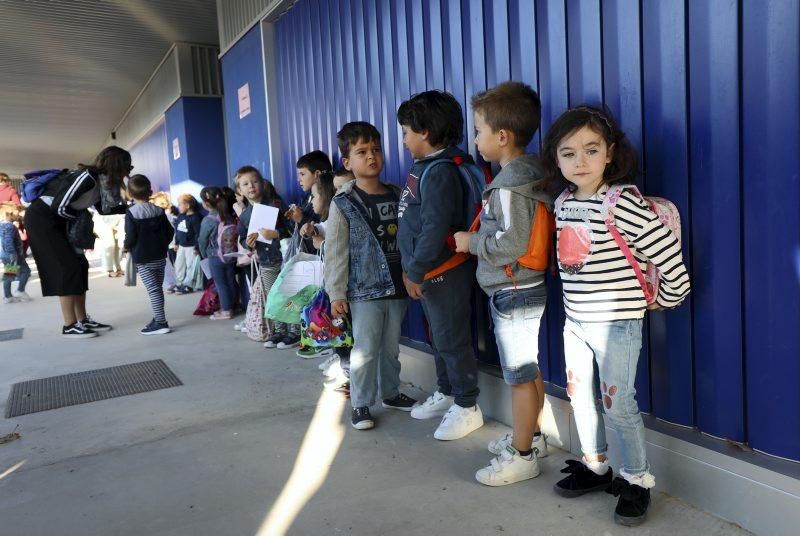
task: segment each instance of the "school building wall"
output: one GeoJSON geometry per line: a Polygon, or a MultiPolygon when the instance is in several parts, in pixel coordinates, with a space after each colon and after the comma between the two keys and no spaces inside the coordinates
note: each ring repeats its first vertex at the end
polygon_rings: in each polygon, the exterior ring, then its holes
{"type": "MultiPolygon", "coordinates": [[[[684,257],[692,275],[693,292],[680,309],[649,314],[637,378],[640,409],[662,420],[750,446],[771,455],[800,461],[800,361],[798,357],[800,314],[800,130],[796,105],[800,87],[800,6],[796,1],[664,0],[643,3],[636,0],[428,0],[301,0],[276,20],[265,23],[272,32],[251,31],[222,56],[223,70],[239,61],[249,80],[258,78],[257,66],[274,62],[276,92],[268,97],[250,87],[251,108],[276,106],[277,116],[259,111],[252,133],[274,129],[281,138],[270,143],[271,154],[263,156],[263,140],[237,133],[238,99],[226,84],[225,101],[229,154],[241,153],[243,158],[280,160],[282,173],[271,178],[288,201],[299,199],[293,164],[300,154],[319,148],[338,159],[334,134],[346,121],[372,121],[384,135],[385,179],[403,185],[411,159],[403,147],[394,112],[402,101],[425,89],[444,89],[455,95],[466,112],[464,148],[475,155],[469,97],[506,79],[519,80],[532,85],[542,97],[542,133],[569,105],[605,103],[613,112],[640,153],[643,191],[672,199],[681,210],[684,257]]],[[[558,280],[551,280],[547,316],[541,332],[540,361],[544,378],[554,386],[565,387],[561,328],[564,316],[558,280]]],[[[476,343],[483,361],[497,359],[480,297],[475,309],[476,343]]],[[[403,335],[424,343],[424,319],[416,303],[410,310],[403,335]]],[[[529,149],[538,152],[539,135],[529,149]]]]}
{"type": "Polygon", "coordinates": [[[167,150],[167,142],[166,123],[162,121],[139,141],[129,148],[130,153],[135,167],[133,172],[147,176],[150,180],[154,192],[170,191],[170,171],[167,150]]]}

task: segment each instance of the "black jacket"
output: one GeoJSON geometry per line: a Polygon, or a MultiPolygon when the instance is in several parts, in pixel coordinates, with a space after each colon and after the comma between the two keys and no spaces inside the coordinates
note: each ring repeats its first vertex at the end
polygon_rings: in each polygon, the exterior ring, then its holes
{"type": "Polygon", "coordinates": [[[168,250],[174,231],[163,211],[159,214],[143,218],[134,217],[129,209],[125,216],[125,234],[124,249],[131,253],[135,263],[142,264],[166,258],[168,250]]]}
{"type": "Polygon", "coordinates": [[[409,172],[399,205],[398,218],[398,242],[402,257],[402,266],[410,280],[416,283],[422,283],[426,273],[441,265],[454,254],[447,243],[448,233],[467,230],[464,223],[468,219],[464,212],[464,181],[455,165],[438,165],[425,177],[424,188],[419,189],[419,183],[425,169],[433,161],[439,159],[451,159],[456,156],[460,156],[468,163],[473,163],[472,157],[457,147],[449,147],[439,154],[415,161],[409,172]]]}

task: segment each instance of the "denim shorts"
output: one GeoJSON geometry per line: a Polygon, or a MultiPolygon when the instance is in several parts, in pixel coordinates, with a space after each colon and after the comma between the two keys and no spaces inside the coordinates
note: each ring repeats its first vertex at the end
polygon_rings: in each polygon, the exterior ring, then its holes
{"type": "Polygon", "coordinates": [[[538,375],[538,360],[539,330],[546,303],[546,288],[543,284],[533,288],[503,290],[495,293],[489,300],[489,307],[504,379],[507,384],[512,385],[527,383],[536,379],[538,375]]]}

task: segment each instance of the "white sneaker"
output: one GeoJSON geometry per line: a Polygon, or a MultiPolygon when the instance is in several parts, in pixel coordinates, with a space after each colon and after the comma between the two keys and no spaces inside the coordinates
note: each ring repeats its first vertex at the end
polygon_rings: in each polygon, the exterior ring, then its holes
{"type": "Polygon", "coordinates": [[[454,403],[454,397],[444,395],[440,392],[436,391],[423,402],[419,403],[412,409],[410,414],[412,418],[423,420],[426,419],[436,418],[444,416],[447,411],[454,403]]]}
{"type": "Polygon", "coordinates": [[[16,299],[17,297],[17,301],[23,301],[27,302],[32,301],[32,298],[24,291],[17,291],[13,293],[13,295],[16,299]]]}
{"type": "Polygon", "coordinates": [[[529,459],[524,458],[520,456],[518,451],[509,445],[496,457],[491,460],[489,465],[477,471],[475,475],[476,480],[481,483],[488,486],[502,486],[537,477],[541,473],[536,455],[532,453],[529,459]]]}
{"type": "Polygon", "coordinates": [[[243,322],[240,328],[241,333],[247,334],[249,332],[243,322]]]}
{"type": "Polygon", "coordinates": [[[333,361],[338,361],[339,357],[338,355],[334,353],[328,357],[321,363],[317,366],[320,370],[324,371],[330,367],[335,362],[333,361]]]}
{"type": "Polygon", "coordinates": [[[233,327],[234,331],[241,331],[241,328],[244,327],[244,323],[243,322],[241,323],[235,323],[233,327]]]}
{"type": "Polygon", "coordinates": [[[327,378],[332,378],[337,377],[343,375],[343,370],[339,361],[337,360],[331,364],[328,368],[323,371],[323,375],[327,378]]]}
{"type": "MultiPolygon", "coordinates": [[[[494,440],[489,443],[488,448],[489,452],[499,456],[504,449],[512,444],[513,440],[513,433],[507,433],[500,439],[494,440]]],[[[538,436],[534,436],[531,447],[538,458],[543,458],[548,456],[547,444],[545,435],[542,434],[538,436]]]]}
{"type": "Polygon", "coordinates": [[[477,404],[470,408],[463,408],[454,403],[444,416],[441,423],[434,434],[434,438],[441,440],[454,440],[462,438],[481,427],[484,423],[481,410],[477,404]]]}
{"type": "Polygon", "coordinates": [[[15,297],[12,297],[14,296],[6,298],[4,297],[2,301],[4,303],[2,304],[7,304],[16,303],[20,301],[20,300],[15,297]]]}

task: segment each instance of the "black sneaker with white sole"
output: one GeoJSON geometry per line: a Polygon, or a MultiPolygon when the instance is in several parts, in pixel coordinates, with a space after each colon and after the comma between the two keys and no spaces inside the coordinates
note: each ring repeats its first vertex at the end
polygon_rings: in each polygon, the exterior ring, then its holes
{"type": "Polygon", "coordinates": [[[566,498],[574,498],[592,492],[603,491],[609,488],[612,482],[613,475],[613,471],[610,467],[604,475],[598,475],[588,468],[585,464],[578,460],[566,460],[567,466],[560,472],[570,475],[554,484],[554,491],[559,495],[566,498]]]}
{"type": "Polygon", "coordinates": [[[143,335],[156,335],[165,334],[171,332],[171,330],[167,322],[162,323],[151,320],[152,321],[139,332],[143,335]]]}
{"type": "Polygon", "coordinates": [[[402,393],[391,399],[385,399],[381,402],[383,408],[399,410],[400,411],[410,412],[415,404],[417,403],[417,400],[411,398],[402,393]]]}
{"type": "Polygon", "coordinates": [[[62,327],[62,336],[66,338],[75,339],[85,339],[99,336],[97,332],[83,325],[79,322],[62,327]]]}
{"type": "Polygon", "coordinates": [[[354,428],[360,430],[365,430],[373,428],[375,424],[368,407],[360,407],[352,409],[351,423],[354,428]]]}
{"type": "Polygon", "coordinates": [[[112,329],[112,326],[98,322],[90,317],[87,318],[78,322],[85,327],[90,329],[96,332],[109,331],[112,329]]]}

